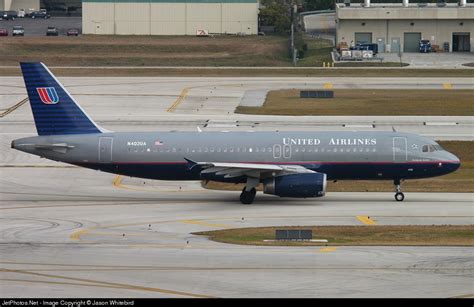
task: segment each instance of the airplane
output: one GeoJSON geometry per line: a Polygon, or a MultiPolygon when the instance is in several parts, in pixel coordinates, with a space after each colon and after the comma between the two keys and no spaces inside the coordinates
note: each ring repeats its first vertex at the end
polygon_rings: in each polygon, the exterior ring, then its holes
{"type": "Polygon", "coordinates": [[[401,189],[402,180],[425,178],[444,175],[460,168],[460,160],[431,139],[415,134],[392,131],[326,132],[201,132],[112,132],[104,129],[95,123],[43,63],[30,63],[20,63],[38,135],[14,140],[10,143],[12,148],[52,160],[111,173],[134,177],[162,180],[202,180],[246,184],[239,197],[242,204],[252,204],[256,195],[256,187],[263,183],[263,193],[284,197],[305,198],[325,196],[327,180],[391,180],[395,185],[395,201],[403,201],[405,197],[401,189]]]}

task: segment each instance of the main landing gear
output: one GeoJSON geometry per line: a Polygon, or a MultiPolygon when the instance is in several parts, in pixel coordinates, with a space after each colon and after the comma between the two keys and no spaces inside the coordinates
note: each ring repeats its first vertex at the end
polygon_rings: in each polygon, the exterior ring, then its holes
{"type": "Polygon", "coordinates": [[[256,195],[256,191],[255,187],[259,185],[259,179],[255,178],[247,177],[247,181],[246,185],[242,191],[241,195],[240,196],[240,200],[242,204],[251,204],[254,200],[256,195]]]}
{"type": "Polygon", "coordinates": [[[401,192],[400,180],[399,179],[395,179],[394,181],[395,189],[395,200],[398,201],[402,201],[404,200],[404,196],[403,192],[401,192]]]}
{"type": "Polygon", "coordinates": [[[254,201],[256,194],[256,190],[255,188],[251,188],[250,191],[246,191],[246,187],[244,187],[240,196],[240,200],[242,204],[250,204],[254,201]]]}

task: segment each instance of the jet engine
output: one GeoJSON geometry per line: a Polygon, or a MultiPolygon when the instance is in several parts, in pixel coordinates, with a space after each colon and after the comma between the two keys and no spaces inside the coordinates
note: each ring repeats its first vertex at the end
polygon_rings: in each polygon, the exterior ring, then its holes
{"type": "Polygon", "coordinates": [[[275,177],[264,180],[264,193],[284,197],[307,198],[310,197],[321,197],[325,195],[327,182],[325,173],[306,173],[304,174],[294,174],[275,177]]]}

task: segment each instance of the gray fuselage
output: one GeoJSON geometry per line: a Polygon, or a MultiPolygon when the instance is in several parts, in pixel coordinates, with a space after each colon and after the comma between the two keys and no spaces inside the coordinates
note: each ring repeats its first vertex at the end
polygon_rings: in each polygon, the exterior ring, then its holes
{"type": "MultiPolygon", "coordinates": [[[[199,173],[190,170],[186,159],[198,162],[222,162],[274,164],[282,165],[296,164],[318,172],[326,173],[329,179],[398,179],[423,178],[447,174],[457,169],[460,164],[457,157],[443,149],[433,140],[414,134],[394,132],[200,132],[161,132],[127,133],[115,132],[115,133],[39,136],[15,140],[12,144],[14,148],[50,159],[108,172],[136,177],[169,180],[196,180],[203,179],[199,173]]],[[[228,179],[217,176],[209,179],[219,181],[244,182],[246,178],[236,178],[228,179]]]]}

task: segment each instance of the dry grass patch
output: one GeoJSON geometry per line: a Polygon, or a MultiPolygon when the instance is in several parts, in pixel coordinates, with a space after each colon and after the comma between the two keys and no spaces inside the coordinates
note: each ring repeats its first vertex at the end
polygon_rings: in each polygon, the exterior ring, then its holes
{"type": "Polygon", "coordinates": [[[347,89],[334,90],[334,98],[330,99],[299,98],[300,90],[293,89],[291,90],[283,90],[269,91],[263,107],[243,107],[239,106],[236,110],[237,113],[275,115],[294,115],[341,116],[347,115],[360,116],[401,116],[405,115],[434,116],[474,116],[474,105],[472,101],[474,90],[387,90],[347,89]]]}
{"type": "Polygon", "coordinates": [[[291,63],[287,55],[286,38],[277,36],[259,36],[237,37],[224,36],[203,38],[204,37],[160,36],[100,36],[87,35],[79,37],[49,37],[45,39],[41,37],[6,37],[0,46],[0,65],[17,65],[21,61],[41,61],[48,65],[61,66],[287,66],[291,63]]]}
{"type": "MultiPolygon", "coordinates": [[[[316,77],[320,76],[325,77],[345,77],[353,75],[362,77],[468,77],[472,77],[472,70],[460,69],[451,70],[429,69],[410,70],[398,69],[374,69],[370,70],[364,69],[339,69],[305,68],[279,67],[275,69],[260,68],[256,69],[236,68],[218,68],[217,64],[213,67],[209,66],[205,68],[193,67],[201,63],[194,61],[193,64],[184,65],[189,68],[175,68],[141,65],[130,67],[125,66],[121,67],[116,67],[107,61],[96,61],[97,66],[113,66],[115,67],[107,69],[90,67],[94,64],[86,61],[80,66],[60,68],[61,63],[54,64],[53,68],[49,67],[56,76],[81,77],[152,77],[165,76],[188,77],[316,77]]],[[[17,62],[9,64],[13,67],[0,67],[0,76],[21,76],[21,71],[17,62]]],[[[27,60],[36,61],[43,61],[43,57],[38,57],[27,60]]],[[[62,66],[66,66],[63,62],[62,66]]]]}
{"type": "Polygon", "coordinates": [[[294,246],[321,245],[338,246],[342,245],[349,246],[474,246],[474,225],[437,225],[421,226],[418,225],[414,226],[319,226],[297,227],[270,227],[254,228],[232,229],[212,231],[195,233],[195,234],[208,236],[212,240],[225,243],[249,245],[294,246]],[[265,242],[264,240],[275,240],[275,229],[312,229],[314,239],[327,239],[328,243],[280,241],[270,241],[265,242]]]}

